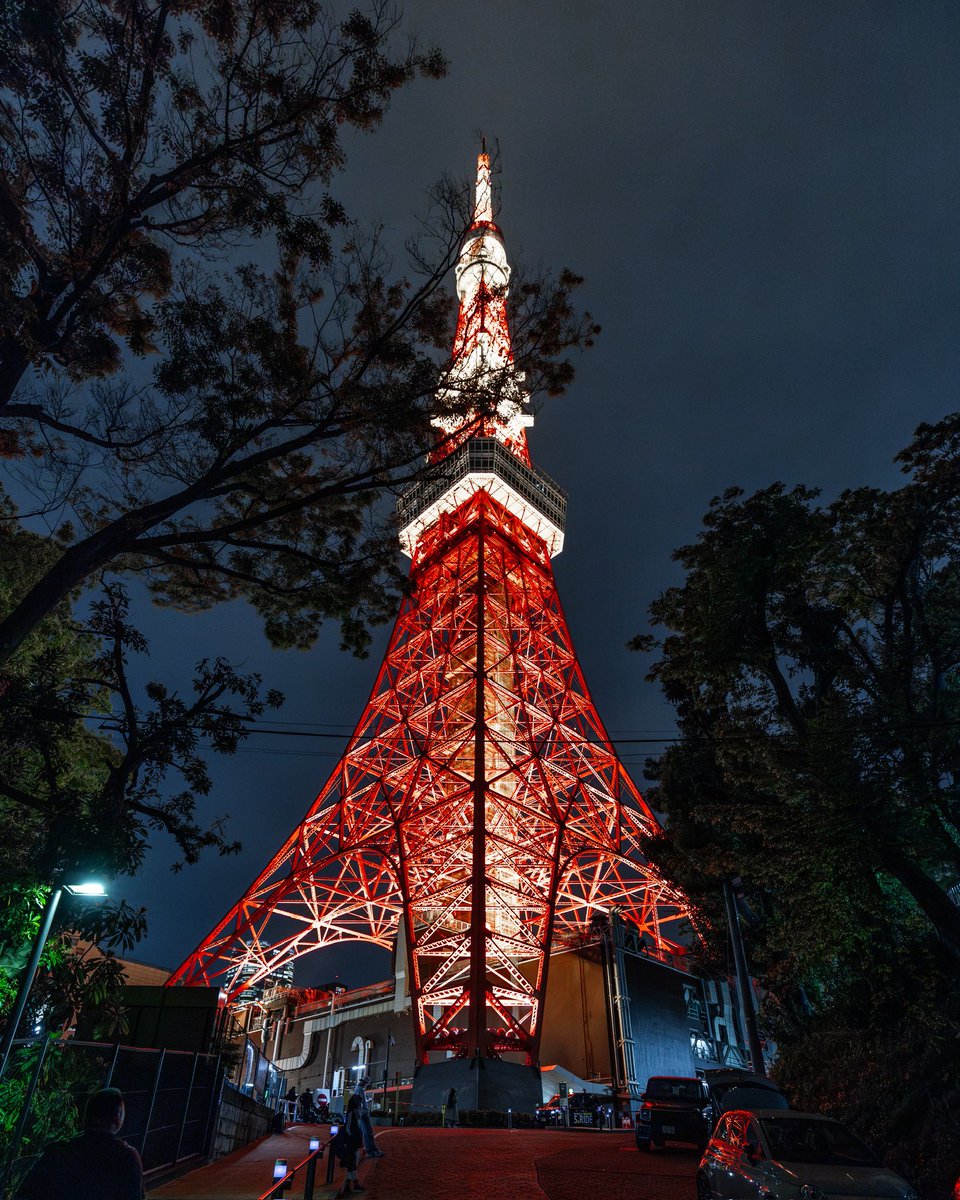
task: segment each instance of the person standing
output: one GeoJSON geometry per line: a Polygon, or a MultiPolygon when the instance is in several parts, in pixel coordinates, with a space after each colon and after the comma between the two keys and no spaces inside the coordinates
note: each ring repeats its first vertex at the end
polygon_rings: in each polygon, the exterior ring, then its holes
{"type": "Polygon", "coordinates": [[[313,1091],[308,1087],[300,1096],[298,1102],[300,1122],[304,1124],[309,1123],[313,1120],[313,1091]]]}
{"type": "Polygon", "coordinates": [[[366,1088],[371,1084],[369,1078],[360,1078],[357,1083],[354,1093],[354,1097],[359,1099],[360,1122],[364,1148],[369,1157],[382,1157],[384,1152],[378,1148],[373,1131],[366,1092],[366,1088]]]}
{"type": "Polygon", "coordinates": [[[451,1088],[448,1094],[445,1107],[444,1122],[445,1127],[455,1127],[459,1125],[459,1114],[456,1088],[451,1088]]]}
{"type": "Polygon", "coordinates": [[[68,1197],[72,1200],[143,1200],[145,1195],[141,1160],[138,1152],[117,1136],[125,1118],[124,1098],[119,1089],[107,1088],[93,1093],[88,1100],[84,1112],[84,1132],[71,1140],[49,1145],[15,1193],[18,1200],[53,1200],[58,1197],[68,1197]]]}
{"type": "Polygon", "coordinates": [[[362,1104],[357,1091],[349,1100],[341,1138],[338,1134],[339,1145],[335,1142],[340,1163],[346,1168],[345,1181],[335,1196],[344,1197],[352,1192],[362,1192],[366,1190],[359,1184],[357,1169],[359,1152],[364,1142],[361,1117],[362,1104]]]}

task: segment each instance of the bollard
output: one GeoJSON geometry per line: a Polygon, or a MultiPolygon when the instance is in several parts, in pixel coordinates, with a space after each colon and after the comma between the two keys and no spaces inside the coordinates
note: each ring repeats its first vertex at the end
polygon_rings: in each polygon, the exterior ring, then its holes
{"type": "Polygon", "coordinates": [[[282,1182],[287,1174],[287,1159],[276,1159],[274,1164],[273,1177],[276,1182],[275,1188],[272,1194],[273,1200],[282,1200],[283,1194],[286,1187],[289,1186],[289,1182],[282,1182]]]}
{"type": "Polygon", "coordinates": [[[318,1158],[322,1158],[323,1150],[320,1149],[319,1154],[310,1158],[306,1166],[304,1186],[303,1200],[313,1200],[317,1162],[318,1158]]]}
{"type": "Polygon", "coordinates": [[[507,1129],[513,1129],[512,1112],[512,1108],[508,1108],[507,1113],[507,1129]]]}
{"type": "Polygon", "coordinates": [[[326,1184],[332,1183],[335,1169],[335,1157],[333,1147],[333,1140],[339,1131],[339,1126],[335,1125],[331,1125],[330,1130],[330,1144],[331,1152],[328,1159],[326,1175],[326,1184]]]}

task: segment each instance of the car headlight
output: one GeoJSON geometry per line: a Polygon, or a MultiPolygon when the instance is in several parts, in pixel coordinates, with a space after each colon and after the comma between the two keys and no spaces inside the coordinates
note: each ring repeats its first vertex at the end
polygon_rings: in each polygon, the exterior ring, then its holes
{"type": "Polygon", "coordinates": [[[801,1189],[801,1194],[802,1200],[828,1200],[827,1196],[818,1186],[810,1184],[804,1184],[801,1189]]]}

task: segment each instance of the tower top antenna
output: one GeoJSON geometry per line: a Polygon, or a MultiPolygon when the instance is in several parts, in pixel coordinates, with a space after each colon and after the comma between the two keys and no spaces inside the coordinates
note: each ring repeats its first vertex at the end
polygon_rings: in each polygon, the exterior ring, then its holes
{"type": "Polygon", "coordinates": [[[484,143],[484,148],[478,156],[474,212],[473,217],[474,222],[493,223],[493,204],[490,165],[490,155],[486,152],[484,143]]]}

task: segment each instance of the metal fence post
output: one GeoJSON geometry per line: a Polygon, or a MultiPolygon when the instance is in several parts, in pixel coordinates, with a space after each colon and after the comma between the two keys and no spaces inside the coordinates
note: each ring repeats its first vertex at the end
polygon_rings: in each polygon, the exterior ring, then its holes
{"type": "Polygon", "coordinates": [[[141,1145],[141,1157],[145,1156],[146,1141],[150,1131],[150,1123],[152,1119],[157,1094],[166,1051],[162,1049],[159,1052],[159,1056],[154,1076],[153,1086],[145,1123],[145,1127],[141,1145]]]}
{"type": "Polygon", "coordinates": [[[114,1050],[112,1058],[103,1087],[108,1089],[111,1085],[118,1060],[121,1047],[119,1043],[115,1043],[114,1050]]]}
{"type": "Polygon", "coordinates": [[[188,1086],[178,1138],[173,1159],[171,1165],[175,1166],[179,1159],[183,1138],[188,1117],[199,1057],[199,1051],[194,1054],[190,1080],[188,1086]]]}
{"type": "Polygon", "coordinates": [[[213,1149],[217,1131],[220,1106],[225,1075],[221,1069],[221,1056],[217,1055],[214,1062],[210,1104],[208,1108],[207,1121],[203,1141],[203,1152],[205,1157],[212,1157],[213,1149]]]}
{"type": "Polygon", "coordinates": [[[49,1039],[45,1038],[42,1043],[38,1059],[31,1076],[20,1113],[8,1149],[7,1157],[0,1175],[0,1181],[5,1189],[8,1178],[16,1160],[27,1119],[38,1084],[40,1075],[50,1043],[49,1039]]]}

